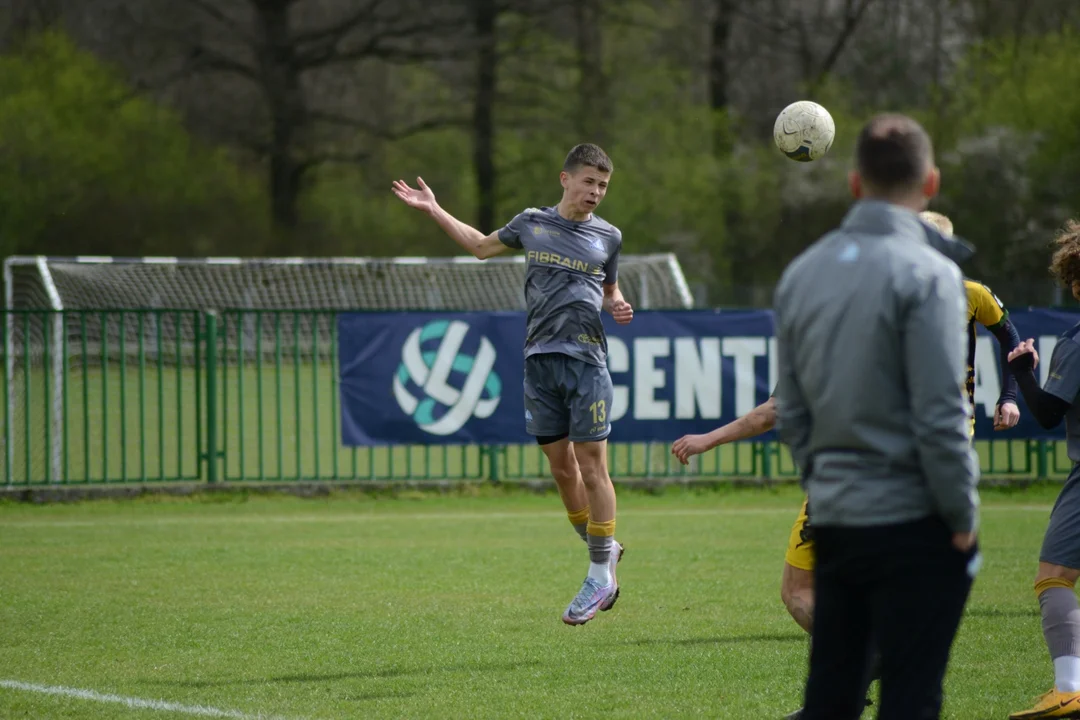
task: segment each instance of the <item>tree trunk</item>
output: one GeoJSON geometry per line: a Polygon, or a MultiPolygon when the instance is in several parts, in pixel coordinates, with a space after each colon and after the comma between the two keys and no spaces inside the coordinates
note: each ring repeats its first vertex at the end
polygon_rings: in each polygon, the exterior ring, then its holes
{"type": "Polygon", "coordinates": [[[306,165],[299,156],[304,143],[308,121],[305,100],[301,86],[299,68],[296,64],[291,40],[288,13],[288,0],[255,3],[258,14],[258,26],[261,32],[259,51],[259,65],[262,87],[271,121],[271,135],[268,149],[272,216],[279,238],[275,252],[289,249],[289,237],[300,221],[298,207],[306,165]]]}
{"type": "Polygon", "coordinates": [[[732,31],[734,0],[716,0],[714,17],[711,27],[709,53],[709,98],[710,106],[713,111],[713,151],[716,156],[725,154],[731,149],[730,136],[727,130],[727,118],[722,113],[727,110],[729,103],[729,69],[727,60],[729,39],[732,31]]]}
{"type": "Polygon", "coordinates": [[[607,94],[607,80],[603,64],[603,45],[600,0],[578,0],[574,7],[576,28],[576,47],[579,76],[578,89],[579,93],[577,130],[580,136],[579,142],[591,142],[603,146],[606,140],[607,94]]]}
{"type": "Polygon", "coordinates": [[[473,116],[473,141],[474,165],[478,190],[477,226],[482,232],[489,233],[495,228],[496,188],[494,107],[497,81],[497,57],[496,24],[498,11],[495,0],[474,0],[474,22],[478,43],[476,83],[473,116]]]}

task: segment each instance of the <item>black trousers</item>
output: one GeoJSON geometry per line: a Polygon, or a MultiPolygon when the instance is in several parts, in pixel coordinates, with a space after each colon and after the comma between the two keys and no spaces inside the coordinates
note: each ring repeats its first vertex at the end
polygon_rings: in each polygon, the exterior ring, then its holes
{"type": "Polygon", "coordinates": [[[963,554],[951,545],[951,534],[944,522],[936,517],[895,525],[862,528],[814,525],[816,551],[814,628],[803,720],[856,720],[864,709],[867,671],[871,656],[871,638],[880,658],[880,701],[877,720],[929,720],[939,718],[942,701],[942,685],[951,647],[971,588],[973,559],[978,549],[963,554]]]}

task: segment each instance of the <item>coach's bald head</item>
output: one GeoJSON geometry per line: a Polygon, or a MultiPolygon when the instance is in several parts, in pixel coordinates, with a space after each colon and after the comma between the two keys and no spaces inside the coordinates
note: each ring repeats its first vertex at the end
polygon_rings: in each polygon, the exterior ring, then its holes
{"type": "Polygon", "coordinates": [[[850,177],[851,190],[855,197],[882,200],[917,210],[924,210],[930,198],[937,194],[940,183],[939,170],[935,167],[932,143],[923,127],[912,118],[897,114],[882,114],[874,117],[861,130],[856,145],[856,166],[850,177]]]}

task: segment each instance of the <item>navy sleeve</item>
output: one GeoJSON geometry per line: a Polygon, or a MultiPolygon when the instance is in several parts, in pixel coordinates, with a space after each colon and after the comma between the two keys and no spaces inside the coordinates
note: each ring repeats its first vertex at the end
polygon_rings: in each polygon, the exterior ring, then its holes
{"type": "MultiPolygon", "coordinates": [[[[1026,353],[1011,360],[1009,365],[1031,414],[1044,429],[1052,429],[1060,423],[1071,406],[1071,402],[1066,401],[1039,386],[1034,374],[1033,354],[1026,353]]],[[[1050,386],[1049,379],[1046,387],[1050,386]]],[[[1055,349],[1055,358],[1057,354],[1055,349]]]]}
{"type": "Polygon", "coordinates": [[[613,251],[605,266],[605,274],[604,285],[612,285],[616,284],[618,277],[618,268],[622,244],[622,239],[621,232],[615,229],[615,243],[613,251]]]}
{"type": "Polygon", "coordinates": [[[1003,387],[998,402],[998,406],[1007,402],[1015,402],[1017,397],[1017,380],[1009,369],[1008,354],[1019,345],[1020,341],[1019,335],[1014,325],[1006,318],[1002,323],[992,328],[991,331],[997,339],[1001,350],[1001,356],[1003,387]]]}

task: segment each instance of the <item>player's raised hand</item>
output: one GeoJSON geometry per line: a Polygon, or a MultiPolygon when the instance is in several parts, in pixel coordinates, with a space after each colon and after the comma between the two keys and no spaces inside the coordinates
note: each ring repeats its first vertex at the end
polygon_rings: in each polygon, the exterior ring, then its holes
{"type": "Polygon", "coordinates": [[[1017,425],[1020,416],[1020,412],[1016,403],[1010,402],[1006,402],[997,406],[994,417],[994,429],[998,431],[1009,429],[1017,425]]]}
{"type": "Polygon", "coordinates": [[[631,322],[633,318],[633,309],[631,305],[624,300],[620,299],[612,303],[610,307],[610,313],[617,324],[627,324],[631,322]]]}
{"type": "Polygon", "coordinates": [[[1011,362],[1022,355],[1029,353],[1033,356],[1032,361],[1032,369],[1038,366],[1039,357],[1034,345],[1034,340],[1030,338],[1023,341],[1007,355],[1007,360],[1011,362]]]}
{"type": "Polygon", "coordinates": [[[413,189],[403,180],[394,181],[392,187],[393,193],[409,206],[425,212],[432,212],[437,206],[435,195],[419,176],[417,180],[419,189],[413,189]]]}
{"type": "Polygon", "coordinates": [[[680,438],[673,443],[671,453],[676,456],[683,465],[687,465],[690,457],[701,454],[709,449],[707,435],[697,435],[689,434],[680,438]]]}

